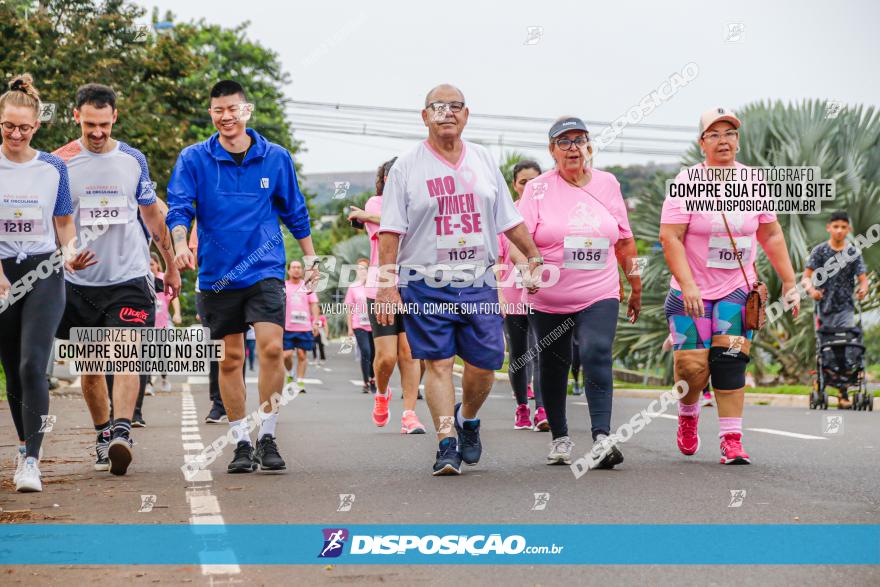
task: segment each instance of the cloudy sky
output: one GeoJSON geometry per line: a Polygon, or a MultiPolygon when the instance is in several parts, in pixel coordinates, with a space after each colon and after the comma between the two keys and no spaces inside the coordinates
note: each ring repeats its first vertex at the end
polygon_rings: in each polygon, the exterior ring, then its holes
{"type": "Polygon", "coordinates": [[[451,82],[463,89],[472,115],[469,131],[474,138],[492,138],[495,153],[513,146],[546,162],[546,122],[525,119],[477,118],[479,114],[547,119],[570,113],[584,117],[596,131],[628,111],[687,64],[699,73],[667,100],[659,100],[639,125],[630,126],[602,154],[596,166],[615,163],[674,162],[695,132],[699,113],[717,104],[735,108],[760,100],[830,99],[847,104],[880,105],[880,76],[876,75],[880,44],[880,4],[871,1],[799,2],[744,1],[714,5],[703,1],[653,2],[516,1],[434,2],[356,2],[347,0],[308,2],[206,0],[168,1],[139,1],[149,9],[172,10],[181,21],[200,18],[229,27],[250,20],[249,36],[277,52],[292,81],[285,91],[292,100],[319,104],[294,106],[295,135],[308,150],[298,156],[306,173],[375,169],[380,162],[409,148],[424,131],[417,113],[390,112],[374,108],[420,108],[427,90],[438,83],[451,82]],[[321,103],[371,106],[369,110],[328,110],[321,103]]]}

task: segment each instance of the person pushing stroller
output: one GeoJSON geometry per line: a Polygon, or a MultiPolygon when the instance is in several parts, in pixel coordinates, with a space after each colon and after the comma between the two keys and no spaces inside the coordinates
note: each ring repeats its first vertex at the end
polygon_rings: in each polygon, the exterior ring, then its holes
{"type": "MultiPolygon", "coordinates": [[[[830,238],[813,249],[807,262],[802,284],[810,296],[816,301],[817,329],[853,329],[856,325],[853,292],[854,280],[859,280],[855,296],[860,302],[868,293],[868,283],[866,267],[860,251],[851,243],[845,241],[851,229],[848,214],[844,211],[834,211],[825,226],[830,238]],[[813,287],[813,275],[820,270],[827,276],[818,287],[813,287]],[[834,267],[838,268],[838,272],[832,272],[834,267]]],[[[846,409],[851,407],[846,390],[842,388],[839,399],[839,408],[846,409]]]]}

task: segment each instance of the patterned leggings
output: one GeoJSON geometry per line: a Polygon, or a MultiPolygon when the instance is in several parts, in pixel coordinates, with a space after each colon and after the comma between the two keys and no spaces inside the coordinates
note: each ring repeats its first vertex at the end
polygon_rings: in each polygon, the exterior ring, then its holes
{"type": "Polygon", "coordinates": [[[686,315],[681,290],[670,289],[665,302],[664,309],[673,339],[673,350],[691,350],[711,347],[711,339],[715,335],[745,336],[750,342],[753,334],[751,330],[743,330],[745,307],[748,291],[743,287],[718,300],[703,300],[704,316],[696,319],[686,315]]]}

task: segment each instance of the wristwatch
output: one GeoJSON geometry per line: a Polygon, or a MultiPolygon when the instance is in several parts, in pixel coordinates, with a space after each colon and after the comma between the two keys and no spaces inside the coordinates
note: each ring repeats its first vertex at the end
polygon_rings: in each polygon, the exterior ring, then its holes
{"type": "Polygon", "coordinates": [[[539,256],[537,257],[530,257],[526,260],[530,263],[534,263],[543,264],[544,260],[543,257],[539,256]]]}

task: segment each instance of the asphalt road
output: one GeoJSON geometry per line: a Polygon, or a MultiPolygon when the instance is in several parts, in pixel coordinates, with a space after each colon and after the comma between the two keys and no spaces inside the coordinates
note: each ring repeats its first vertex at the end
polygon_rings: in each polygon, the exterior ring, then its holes
{"type": "MultiPolygon", "coordinates": [[[[284,475],[226,475],[229,451],[209,467],[210,478],[188,483],[179,468],[200,448],[226,432],[226,426],[204,424],[208,403],[207,384],[200,378],[175,378],[172,392],[146,398],[147,428],[135,431],[135,461],[125,478],[92,471],[93,431],[83,402],[74,389],[51,402],[58,421],[45,442],[43,494],[16,494],[11,483],[11,458],[4,458],[0,499],[2,522],[150,524],[190,523],[194,516],[214,516],[228,524],[418,524],[599,524],[880,523],[880,421],[874,412],[812,412],[804,409],[748,406],[745,417],[745,444],[754,464],[743,468],[718,465],[717,424],[713,408],[704,409],[701,425],[702,449],[695,457],[685,458],[676,451],[674,410],[650,423],[622,447],[626,462],[615,471],[591,471],[577,480],[569,468],[544,465],[550,434],[512,430],[514,402],[507,382],[497,382],[482,411],[484,451],[482,461],[459,477],[432,478],[430,472],[436,446],[434,435],[404,436],[399,434],[400,400],[394,397],[390,425],[380,430],[369,419],[373,401],[352,382],[359,370],[351,355],[339,355],[332,345],[326,367],[310,366],[307,377],[319,380],[282,411],[276,437],[289,469],[284,475]],[[535,493],[550,494],[544,510],[535,510],[535,493]],[[341,494],[354,495],[350,511],[339,511],[341,494]],[[141,512],[144,495],[156,496],[153,511],[141,512]],[[842,425],[829,430],[825,417],[842,415],[842,425]],[[732,492],[744,499],[732,508],[732,492]]],[[[242,567],[177,566],[90,567],[4,566],[2,583],[33,585],[126,578],[133,584],[445,584],[476,579],[486,585],[658,584],[665,585],[722,585],[747,582],[768,585],[880,584],[877,566],[497,566],[387,566],[337,565],[242,567]]],[[[590,446],[585,400],[569,398],[569,420],[576,454],[583,454],[590,446]]],[[[616,398],[613,425],[618,426],[649,403],[639,398],[616,398]]],[[[11,457],[15,441],[8,413],[0,414],[2,453],[11,457]]],[[[249,410],[257,409],[255,374],[249,372],[249,410]]],[[[428,424],[427,405],[419,401],[418,414],[428,424]]],[[[136,536],[127,544],[107,548],[137,548],[136,536]]],[[[699,550],[700,544],[681,544],[679,548],[699,550]]],[[[846,549],[846,544],[828,544],[829,550],[846,549]]]]}

